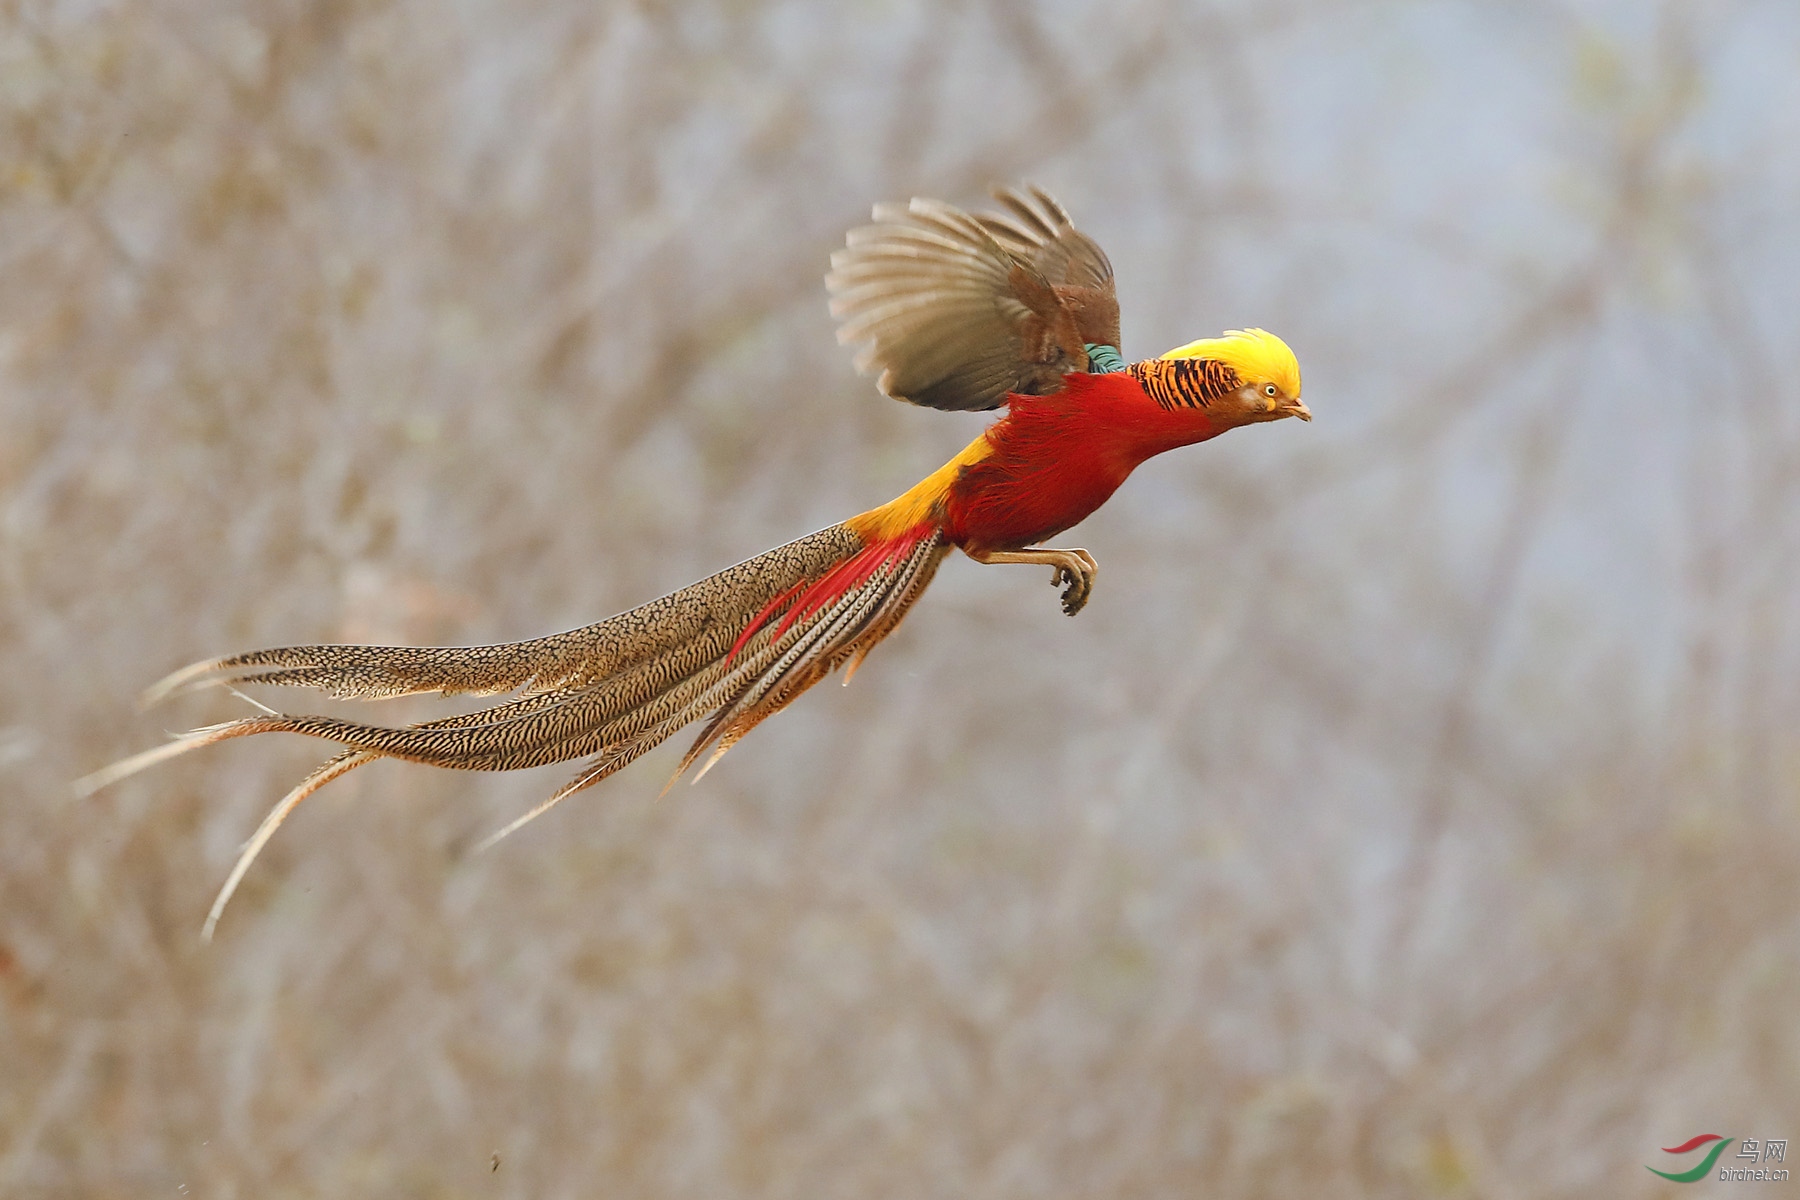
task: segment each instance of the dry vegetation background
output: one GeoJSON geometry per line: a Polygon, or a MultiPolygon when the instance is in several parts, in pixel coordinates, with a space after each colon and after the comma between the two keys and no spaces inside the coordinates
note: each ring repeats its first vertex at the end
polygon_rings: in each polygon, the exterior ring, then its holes
{"type": "Polygon", "coordinates": [[[677,2],[354,0],[12,2],[0,4],[0,1157],[0,1195],[45,1196],[788,1197],[1582,1197],[1674,1194],[1642,1165],[1695,1132],[1800,1139],[1800,15],[1790,3],[677,2]],[[505,640],[591,621],[897,494],[981,425],[880,400],[834,343],[819,281],[829,253],[874,200],[920,193],[976,203],[991,180],[1046,183],[1113,254],[1133,357],[1242,323],[1277,329],[1298,349],[1317,422],[1257,428],[1152,463],[1075,535],[1104,565],[1094,604],[1069,622],[1040,571],[950,562],[922,607],[847,690],[819,688],[692,788],[655,799],[677,744],[478,857],[468,847],[567,775],[462,776],[388,763],[352,775],[304,808],[258,864],[210,948],[197,935],[210,897],[262,811],[326,751],[295,739],[232,744],[76,802],[68,781],[161,735],[240,711],[222,694],[139,715],[136,690],[197,656],[295,640],[505,640]]]}

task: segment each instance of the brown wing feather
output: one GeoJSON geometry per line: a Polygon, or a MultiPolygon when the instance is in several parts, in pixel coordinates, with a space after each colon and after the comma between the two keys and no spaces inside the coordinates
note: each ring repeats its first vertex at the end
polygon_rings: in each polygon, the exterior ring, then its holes
{"type": "Polygon", "coordinates": [[[1049,282],[1074,318],[1083,342],[1120,347],[1119,311],[1111,262],[1096,242],[1075,228],[1066,210],[1044,190],[1034,186],[1027,189],[995,188],[993,195],[1007,211],[1007,215],[985,214],[976,217],[986,231],[1011,255],[1030,264],[1049,282]]]}
{"type": "MultiPolygon", "coordinates": [[[[1028,201],[1009,191],[1001,197],[1017,218],[970,214],[942,202],[917,198],[905,206],[882,204],[874,209],[875,224],[850,231],[845,249],[835,252],[826,281],[841,343],[867,342],[857,359],[858,369],[877,373],[880,390],[893,397],[949,411],[1000,407],[1007,393],[1041,394],[1060,388],[1063,374],[1086,369],[1085,329],[1107,327],[1103,312],[1097,320],[1082,316],[1112,296],[1110,267],[1096,245],[1073,229],[1060,205],[1036,188],[1028,201]]],[[[1117,329],[1116,299],[1109,328],[1117,329]]]]}

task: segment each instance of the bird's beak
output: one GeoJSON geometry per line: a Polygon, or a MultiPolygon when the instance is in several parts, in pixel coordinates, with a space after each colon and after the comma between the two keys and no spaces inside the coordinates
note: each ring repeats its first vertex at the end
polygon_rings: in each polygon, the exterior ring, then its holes
{"type": "Polygon", "coordinates": [[[1285,414],[1295,416],[1304,421],[1310,422],[1312,418],[1309,408],[1301,401],[1297,399],[1284,407],[1285,414]]]}

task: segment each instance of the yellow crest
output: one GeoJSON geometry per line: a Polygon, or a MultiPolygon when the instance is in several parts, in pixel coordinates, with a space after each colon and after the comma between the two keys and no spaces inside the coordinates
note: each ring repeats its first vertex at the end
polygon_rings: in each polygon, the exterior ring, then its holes
{"type": "Polygon", "coordinates": [[[1173,349],[1161,355],[1162,359],[1197,358],[1221,362],[1232,367],[1245,382],[1273,381],[1290,398],[1298,399],[1301,394],[1301,379],[1299,366],[1293,352],[1279,337],[1260,329],[1228,330],[1222,337],[1201,339],[1173,349]]]}

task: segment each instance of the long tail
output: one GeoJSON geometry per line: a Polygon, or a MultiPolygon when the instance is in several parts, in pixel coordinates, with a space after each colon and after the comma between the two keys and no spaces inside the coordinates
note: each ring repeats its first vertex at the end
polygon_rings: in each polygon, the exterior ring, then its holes
{"type": "Polygon", "coordinates": [[[202,728],[89,775],[75,785],[83,796],[165,759],[218,742],[260,733],[291,732],[315,736],[346,748],[278,802],[245,850],[207,920],[208,934],[251,860],[297,803],[345,772],[384,756],[455,769],[510,770],[581,758],[590,760],[570,783],[492,838],[502,837],[561,800],[600,781],[696,720],[711,716],[669,783],[710,752],[700,774],[754,727],[846,662],[852,671],[873,646],[892,632],[929,583],[949,546],[930,522],[896,537],[867,541],[846,523],[816,532],[603,622],[549,637],[491,646],[448,648],[318,645],[259,651],[195,664],[166,678],[145,693],[147,702],[205,687],[255,683],[311,686],[341,698],[371,699],[423,692],[487,694],[518,692],[511,700],[471,713],[398,728],[320,716],[269,713],[202,728]]]}

